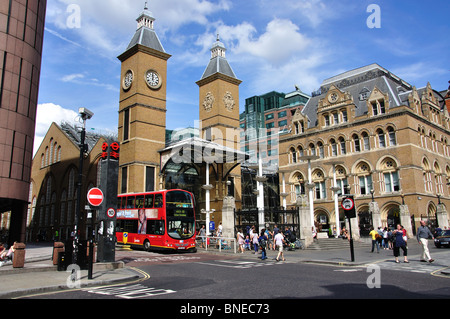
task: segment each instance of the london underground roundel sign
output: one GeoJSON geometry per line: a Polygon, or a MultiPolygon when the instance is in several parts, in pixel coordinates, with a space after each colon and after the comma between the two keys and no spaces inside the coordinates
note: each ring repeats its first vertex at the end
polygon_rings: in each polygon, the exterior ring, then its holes
{"type": "Polygon", "coordinates": [[[90,205],[95,206],[99,206],[102,204],[104,197],[103,192],[98,188],[93,188],[91,189],[90,189],[87,195],[87,199],[90,205]]]}

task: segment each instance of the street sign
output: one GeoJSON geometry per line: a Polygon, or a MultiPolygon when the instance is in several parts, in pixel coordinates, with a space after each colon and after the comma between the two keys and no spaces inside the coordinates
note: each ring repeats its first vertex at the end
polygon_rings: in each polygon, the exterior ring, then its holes
{"type": "Polygon", "coordinates": [[[344,197],[342,201],[341,206],[343,208],[345,215],[346,218],[356,218],[356,212],[355,205],[354,201],[353,196],[349,195],[345,197],[344,197]]]}
{"type": "Polygon", "coordinates": [[[87,199],[90,205],[94,206],[96,207],[101,205],[103,201],[104,197],[103,192],[98,188],[94,188],[90,189],[87,195],[87,199]]]}
{"type": "Polygon", "coordinates": [[[342,201],[342,205],[341,205],[344,210],[349,211],[353,209],[354,207],[354,202],[352,198],[346,198],[342,201]]]}
{"type": "Polygon", "coordinates": [[[110,218],[114,218],[116,213],[116,212],[113,208],[109,208],[107,211],[107,216],[110,218]]]}

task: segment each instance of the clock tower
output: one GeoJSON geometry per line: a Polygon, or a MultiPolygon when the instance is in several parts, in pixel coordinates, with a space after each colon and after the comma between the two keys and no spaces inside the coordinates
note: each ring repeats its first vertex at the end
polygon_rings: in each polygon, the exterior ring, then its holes
{"type": "Polygon", "coordinates": [[[200,112],[199,112],[202,129],[202,134],[203,138],[234,149],[239,149],[239,85],[243,82],[236,77],[226,58],[226,48],[217,35],[217,39],[211,49],[211,58],[209,63],[200,80],[196,82],[199,87],[200,93],[200,112]]]}
{"type": "Polygon", "coordinates": [[[119,163],[119,194],[159,190],[158,174],[160,169],[160,159],[158,150],[165,148],[167,61],[171,56],[166,53],[154,29],[155,18],[146,6],[137,20],[137,30],[126,50],[118,58],[121,62],[121,80],[119,110],[118,137],[121,145],[121,155],[119,163]]]}

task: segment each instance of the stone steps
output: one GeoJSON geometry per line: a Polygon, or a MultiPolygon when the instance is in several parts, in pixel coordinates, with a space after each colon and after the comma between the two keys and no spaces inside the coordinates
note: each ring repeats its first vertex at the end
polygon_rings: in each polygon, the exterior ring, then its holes
{"type": "MultiPolygon", "coordinates": [[[[346,238],[345,240],[340,238],[318,238],[320,239],[316,241],[306,248],[308,250],[331,250],[348,249],[350,245],[348,240],[346,238]]],[[[366,248],[371,249],[371,243],[364,242],[360,241],[354,241],[354,247],[357,248],[361,248],[365,247],[366,248]]]]}

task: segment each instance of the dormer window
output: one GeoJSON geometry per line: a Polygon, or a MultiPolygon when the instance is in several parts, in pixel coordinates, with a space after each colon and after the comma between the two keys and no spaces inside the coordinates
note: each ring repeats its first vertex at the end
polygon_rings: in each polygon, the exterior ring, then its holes
{"type": "Polygon", "coordinates": [[[386,112],[385,104],[384,100],[379,100],[375,101],[372,101],[371,104],[372,108],[372,112],[373,116],[376,116],[381,114],[385,114],[386,112]]]}

